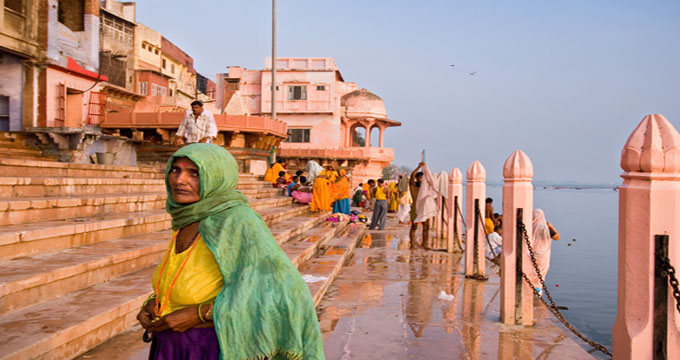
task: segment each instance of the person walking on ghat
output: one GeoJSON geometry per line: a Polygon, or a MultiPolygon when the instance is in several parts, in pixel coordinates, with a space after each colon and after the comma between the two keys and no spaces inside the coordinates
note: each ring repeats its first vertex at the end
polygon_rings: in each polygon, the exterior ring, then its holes
{"type": "Polygon", "coordinates": [[[203,108],[203,103],[198,100],[191,102],[191,109],[186,111],[185,116],[178,129],[175,135],[174,144],[177,145],[197,143],[212,143],[212,141],[217,135],[217,126],[212,112],[203,108]]]}
{"type": "Polygon", "coordinates": [[[371,223],[369,230],[373,230],[377,227],[379,227],[379,230],[384,230],[386,221],[386,217],[388,209],[388,202],[391,197],[391,192],[389,188],[385,183],[383,179],[379,179],[376,187],[373,193],[375,201],[371,223]]]}
{"type": "Polygon", "coordinates": [[[238,165],[229,152],[223,148],[212,144],[191,144],[176,151],[168,161],[165,177],[167,195],[166,209],[172,218],[172,237],[164,256],[153,274],[152,282],[154,293],[144,303],[137,317],[145,332],[145,341],[151,340],[150,359],[266,359],[275,360],[324,359],[322,339],[314,304],[308,287],[295,267],[277,243],[262,218],[249,206],[247,198],[235,189],[238,179],[238,165]]]}

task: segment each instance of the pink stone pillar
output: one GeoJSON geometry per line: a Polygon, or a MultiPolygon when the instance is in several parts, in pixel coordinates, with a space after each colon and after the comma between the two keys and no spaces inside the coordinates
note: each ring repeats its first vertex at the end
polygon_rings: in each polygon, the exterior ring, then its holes
{"type": "Polygon", "coordinates": [[[365,132],[365,147],[368,148],[371,146],[371,133],[370,129],[371,129],[370,125],[365,127],[366,131],[365,132]]]}
{"type": "Polygon", "coordinates": [[[379,148],[383,148],[384,138],[384,134],[385,128],[381,127],[379,127],[380,132],[379,133],[379,148]]]}
{"type": "Polygon", "coordinates": [[[622,151],[621,162],[623,183],[619,190],[618,303],[616,320],[613,329],[613,357],[618,360],[635,359],[656,359],[661,351],[667,354],[667,359],[680,359],[680,320],[668,280],[655,282],[655,235],[668,235],[668,256],[675,269],[680,268],[680,160],[680,134],[661,114],[647,115],[630,136],[622,151]],[[656,295],[657,291],[667,291],[667,296],[656,295]],[[665,349],[659,340],[666,341],[665,349]],[[662,311],[664,304],[667,311],[662,311]]]}
{"type": "Polygon", "coordinates": [[[530,241],[532,234],[533,188],[532,182],[533,166],[528,156],[520,150],[516,151],[508,157],[504,165],[503,174],[505,179],[502,196],[503,226],[503,234],[501,260],[501,321],[506,324],[519,325],[533,325],[533,290],[516,270],[517,261],[521,261],[525,273],[532,268],[531,260],[526,251],[522,251],[526,246],[524,238],[518,227],[518,219],[524,224],[530,241]]]}
{"type": "Polygon", "coordinates": [[[447,213],[448,226],[447,231],[447,250],[449,253],[462,251],[462,222],[463,214],[461,213],[462,209],[462,196],[463,192],[462,181],[462,172],[457,168],[453,168],[449,175],[449,183],[447,205],[448,212],[447,213]]]}
{"type": "Polygon", "coordinates": [[[465,275],[468,277],[474,276],[485,277],[486,257],[485,258],[486,243],[485,232],[483,223],[476,219],[476,211],[479,211],[483,221],[486,192],[485,177],[486,176],[485,169],[479,161],[474,161],[468,169],[466,175],[467,179],[465,205],[466,235],[465,258],[465,275]]]}

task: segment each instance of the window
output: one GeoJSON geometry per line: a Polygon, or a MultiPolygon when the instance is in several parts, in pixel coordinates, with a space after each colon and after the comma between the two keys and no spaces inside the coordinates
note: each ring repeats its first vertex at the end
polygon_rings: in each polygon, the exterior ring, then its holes
{"type": "Polygon", "coordinates": [[[312,129],[288,129],[288,137],[287,142],[300,143],[309,143],[310,141],[310,130],[312,129]]]}
{"type": "Polygon", "coordinates": [[[167,88],[156,84],[152,84],[151,89],[151,95],[154,96],[165,96],[167,91],[167,88]]]}
{"type": "Polygon", "coordinates": [[[5,0],[4,3],[4,7],[18,14],[25,15],[25,0],[5,0]]]}
{"type": "Polygon", "coordinates": [[[323,85],[318,85],[317,87],[316,85],[316,90],[319,91],[325,91],[325,86],[323,85]]]}
{"type": "Polygon", "coordinates": [[[175,65],[173,64],[171,64],[171,71],[174,75],[175,71],[175,65]]]}
{"type": "Polygon", "coordinates": [[[0,96],[0,131],[9,131],[9,124],[10,120],[9,115],[10,115],[9,108],[9,97],[7,96],[0,96]]]}
{"type": "Polygon", "coordinates": [[[305,86],[289,86],[288,89],[288,100],[306,100],[307,98],[307,90],[306,92],[307,87],[305,86]]]}
{"type": "MultiPolygon", "coordinates": [[[[278,91],[279,90],[279,86],[276,86],[276,90],[278,91]]],[[[270,90],[272,90],[272,86],[270,84],[270,90]]]]}
{"type": "Polygon", "coordinates": [[[166,59],[162,59],[162,68],[165,69],[166,67],[166,59]]]}
{"type": "Polygon", "coordinates": [[[155,55],[158,55],[159,54],[159,50],[157,49],[155,49],[155,55]]]}
{"type": "Polygon", "coordinates": [[[142,43],[141,47],[143,47],[141,48],[145,50],[146,48],[146,44],[142,43]]]}
{"type": "Polygon", "coordinates": [[[144,95],[148,95],[148,82],[140,82],[139,85],[139,94],[144,95]]]}
{"type": "Polygon", "coordinates": [[[167,91],[169,92],[169,96],[172,97],[173,95],[173,91],[174,90],[170,89],[167,91]]]}
{"type": "MultiPolygon", "coordinates": [[[[122,19],[102,12],[102,20],[100,23],[101,31],[106,37],[129,45],[133,45],[134,37],[134,29],[132,24],[122,19]]],[[[142,48],[145,48],[145,44],[142,44],[142,48]]]]}

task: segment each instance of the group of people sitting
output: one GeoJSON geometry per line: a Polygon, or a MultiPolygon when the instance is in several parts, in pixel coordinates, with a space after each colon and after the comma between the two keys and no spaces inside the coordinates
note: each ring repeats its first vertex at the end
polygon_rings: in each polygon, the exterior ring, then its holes
{"type": "Polygon", "coordinates": [[[305,171],[298,170],[293,177],[287,172],[285,159],[278,159],[267,171],[264,178],[265,181],[270,181],[274,187],[286,189],[287,194],[300,204],[309,204],[311,212],[329,211],[350,215],[350,180],[345,169],[338,170],[334,165],[327,165],[323,167],[315,161],[309,161],[306,166],[305,171]]]}

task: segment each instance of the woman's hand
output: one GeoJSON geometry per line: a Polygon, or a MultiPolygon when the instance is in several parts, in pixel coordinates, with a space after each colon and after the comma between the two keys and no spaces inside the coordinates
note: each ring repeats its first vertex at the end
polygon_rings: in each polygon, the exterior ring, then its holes
{"type": "Polygon", "coordinates": [[[156,305],[156,298],[152,298],[154,299],[149,300],[145,306],[143,306],[137,316],[138,321],[139,321],[143,328],[148,329],[152,326],[152,322],[154,315],[154,308],[156,305]]]}
{"type": "Polygon", "coordinates": [[[198,315],[198,306],[190,306],[171,313],[152,323],[149,329],[154,332],[159,332],[169,330],[180,332],[186,331],[202,323],[198,315]]]}

